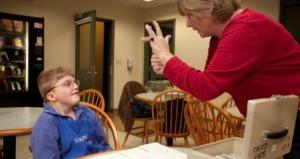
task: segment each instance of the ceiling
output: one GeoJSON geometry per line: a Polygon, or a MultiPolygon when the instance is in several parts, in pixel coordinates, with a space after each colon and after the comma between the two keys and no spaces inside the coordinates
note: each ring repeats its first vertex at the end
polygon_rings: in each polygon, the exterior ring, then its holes
{"type": "Polygon", "coordinates": [[[105,1],[110,1],[121,4],[129,6],[136,8],[141,8],[141,9],[145,8],[149,8],[156,7],[169,4],[175,3],[179,0],[154,0],[150,2],[145,2],[142,0],[107,0],[105,1]]]}

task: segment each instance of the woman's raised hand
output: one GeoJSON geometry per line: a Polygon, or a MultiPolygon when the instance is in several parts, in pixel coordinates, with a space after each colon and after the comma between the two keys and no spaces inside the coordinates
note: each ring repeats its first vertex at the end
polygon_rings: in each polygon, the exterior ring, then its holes
{"type": "Polygon", "coordinates": [[[156,34],[153,30],[150,25],[146,24],[145,28],[148,33],[149,36],[147,37],[143,37],[142,40],[146,42],[150,42],[150,47],[151,45],[153,55],[152,56],[151,60],[151,64],[155,72],[159,74],[162,74],[164,66],[167,62],[167,61],[173,57],[173,56],[170,52],[169,48],[169,44],[168,44],[171,37],[171,35],[167,35],[165,38],[163,35],[159,25],[156,21],[153,22],[156,32],[156,34]]]}

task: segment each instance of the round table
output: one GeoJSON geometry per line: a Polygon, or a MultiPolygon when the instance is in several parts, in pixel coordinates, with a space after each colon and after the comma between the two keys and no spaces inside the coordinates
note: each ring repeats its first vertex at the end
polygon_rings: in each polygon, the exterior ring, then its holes
{"type": "Polygon", "coordinates": [[[155,97],[160,93],[162,92],[143,92],[145,93],[140,93],[135,95],[134,97],[135,99],[140,101],[145,102],[151,106],[153,105],[155,97]]]}
{"type": "Polygon", "coordinates": [[[43,108],[39,107],[11,107],[7,108],[0,108],[0,137],[3,137],[3,144],[4,158],[10,159],[14,159],[16,155],[16,136],[30,134],[31,130],[39,116],[42,112],[43,108]]]}

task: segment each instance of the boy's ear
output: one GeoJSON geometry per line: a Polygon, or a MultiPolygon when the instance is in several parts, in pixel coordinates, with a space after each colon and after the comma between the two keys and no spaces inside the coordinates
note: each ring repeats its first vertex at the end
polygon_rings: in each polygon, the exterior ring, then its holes
{"type": "Polygon", "coordinates": [[[56,99],[55,95],[51,92],[49,92],[46,97],[48,101],[52,101],[52,102],[56,101],[56,99]]]}

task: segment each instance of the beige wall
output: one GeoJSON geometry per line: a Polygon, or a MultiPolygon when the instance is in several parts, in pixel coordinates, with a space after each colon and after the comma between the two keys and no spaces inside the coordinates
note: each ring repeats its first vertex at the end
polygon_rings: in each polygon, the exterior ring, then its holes
{"type": "MultiPolygon", "coordinates": [[[[114,40],[114,50],[113,54],[114,60],[114,75],[112,101],[112,107],[117,108],[122,88],[125,82],[131,80],[136,80],[142,82],[143,78],[143,43],[139,40],[143,35],[143,23],[154,20],[172,19],[176,18],[175,43],[175,54],[192,66],[202,70],[207,55],[208,43],[208,39],[201,39],[197,33],[186,27],[186,19],[178,14],[177,6],[174,4],[151,9],[145,9],[141,10],[125,7],[108,1],[94,0],[85,1],[77,0],[17,0],[0,0],[0,8],[1,12],[7,12],[32,16],[36,16],[45,17],[45,69],[60,66],[65,66],[75,70],[75,27],[73,19],[73,14],[95,9],[97,10],[97,17],[111,19],[115,21],[114,40]],[[128,71],[126,67],[126,57],[132,58],[134,62],[134,66],[132,71],[128,71]]],[[[262,11],[276,19],[279,17],[279,0],[243,0],[244,6],[248,6],[258,10],[262,11]]]]}
{"type": "Polygon", "coordinates": [[[97,9],[97,17],[111,19],[115,21],[115,25],[114,54],[114,73],[113,90],[114,94],[112,95],[113,99],[112,105],[117,106],[122,88],[125,82],[131,80],[135,80],[142,81],[142,75],[143,70],[138,67],[143,65],[141,59],[143,59],[143,45],[140,40],[140,38],[143,34],[143,18],[140,10],[135,9],[111,3],[107,1],[93,0],[86,1],[76,0],[6,0],[0,0],[0,8],[1,12],[6,12],[31,16],[45,17],[45,69],[61,66],[69,67],[74,70],[75,68],[75,26],[73,18],[74,14],[88,11],[93,9],[97,9]],[[131,72],[127,71],[126,66],[126,60],[127,56],[133,58],[135,66],[131,72]]]}

